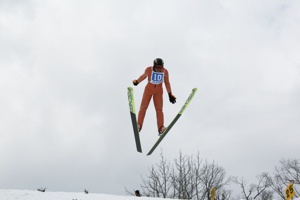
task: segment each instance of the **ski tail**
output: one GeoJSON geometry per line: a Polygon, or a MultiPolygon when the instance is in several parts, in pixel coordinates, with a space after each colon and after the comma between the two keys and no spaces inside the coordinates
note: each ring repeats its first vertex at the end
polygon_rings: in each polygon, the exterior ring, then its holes
{"type": "Polygon", "coordinates": [[[137,124],[135,108],[133,92],[133,89],[130,87],[127,88],[128,98],[129,105],[131,120],[132,120],[132,124],[133,128],[135,141],[137,150],[138,152],[142,153],[141,143],[140,140],[138,128],[137,124]]]}
{"type": "Polygon", "coordinates": [[[197,92],[197,88],[193,88],[192,92],[191,93],[183,106],[179,112],[172,121],[162,134],[154,145],[148,153],[147,156],[152,154],[153,152],[159,144],[167,134],[177,121],[181,116],[186,109],[189,104],[193,98],[196,92],[197,92]]]}

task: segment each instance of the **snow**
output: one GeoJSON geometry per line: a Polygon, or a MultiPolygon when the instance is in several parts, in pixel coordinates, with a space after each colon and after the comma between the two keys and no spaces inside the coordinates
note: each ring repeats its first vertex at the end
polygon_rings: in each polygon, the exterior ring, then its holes
{"type": "MultiPolygon", "coordinates": [[[[93,193],[85,194],[84,192],[80,193],[60,192],[50,192],[48,191],[44,192],[25,190],[8,190],[0,189],[0,199],[3,200],[132,200],[136,200],[137,197],[133,196],[120,196],[103,194],[99,194],[93,193]]],[[[139,197],[139,200],[147,199],[147,200],[151,199],[155,199],[153,198],[143,197],[139,197]]],[[[154,198],[157,200],[162,198],[154,198]]]]}
{"type": "MultiPolygon", "coordinates": [[[[133,196],[120,196],[104,194],[89,193],[89,194],[82,193],[60,192],[48,192],[50,191],[43,192],[27,190],[8,190],[0,189],[0,200],[136,200],[137,197],[133,196]]],[[[153,199],[158,200],[163,198],[161,198],[160,198],[139,197],[138,200],[142,200],[145,199],[149,200],[153,199]]],[[[300,200],[300,198],[295,198],[292,200],[300,200]]]]}

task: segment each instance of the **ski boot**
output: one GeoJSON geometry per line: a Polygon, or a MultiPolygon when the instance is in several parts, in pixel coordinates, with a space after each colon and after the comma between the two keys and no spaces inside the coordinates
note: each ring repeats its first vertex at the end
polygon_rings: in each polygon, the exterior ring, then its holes
{"type": "Polygon", "coordinates": [[[159,131],[159,136],[161,136],[161,135],[165,130],[166,128],[163,126],[159,128],[158,133],[159,131]]]}

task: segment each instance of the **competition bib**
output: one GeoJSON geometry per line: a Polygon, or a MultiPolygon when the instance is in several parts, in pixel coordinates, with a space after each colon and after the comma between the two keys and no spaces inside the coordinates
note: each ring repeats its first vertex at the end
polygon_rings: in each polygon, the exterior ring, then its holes
{"type": "Polygon", "coordinates": [[[150,82],[154,84],[159,84],[163,82],[164,74],[164,72],[160,73],[161,72],[156,72],[152,71],[151,77],[151,81],[150,82]]]}

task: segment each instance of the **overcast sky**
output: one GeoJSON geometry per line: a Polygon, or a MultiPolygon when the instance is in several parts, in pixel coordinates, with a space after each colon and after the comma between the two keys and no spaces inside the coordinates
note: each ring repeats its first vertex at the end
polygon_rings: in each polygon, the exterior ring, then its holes
{"type": "Polygon", "coordinates": [[[63,191],[80,192],[87,188],[91,192],[114,194],[125,194],[124,187],[140,190],[141,176],[147,174],[149,166],[159,162],[161,147],[165,156],[171,161],[178,156],[179,150],[188,155],[199,153],[201,158],[214,161],[225,169],[228,175],[244,177],[248,183],[255,182],[255,176],[263,172],[272,173],[281,158],[299,158],[300,124],[300,2],[296,0],[248,0],[240,1],[228,0],[198,1],[153,0],[149,1],[133,0],[126,1],[96,0],[77,1],[73,0],[0,0],[0,189],[33,189],[45,187],[52,191],[63,191]],[[157,56],[162,58],[169,72],[172,91],[177,98],[177,104],[171,104],[164,87],[164,100],[165,126],[174,118],[194,87],[198,88],[196,95],[183,115],[157,149],[151,156],[145,156],[158,137],[155,111],[152,101],[148,109],[141,135],[143,154],[136,152],[127,98],[127,87],[133,87],[137,112],[139,108],[146,81],[136,87],[132,86],[132,80],[137,79],[157,56]]]}

